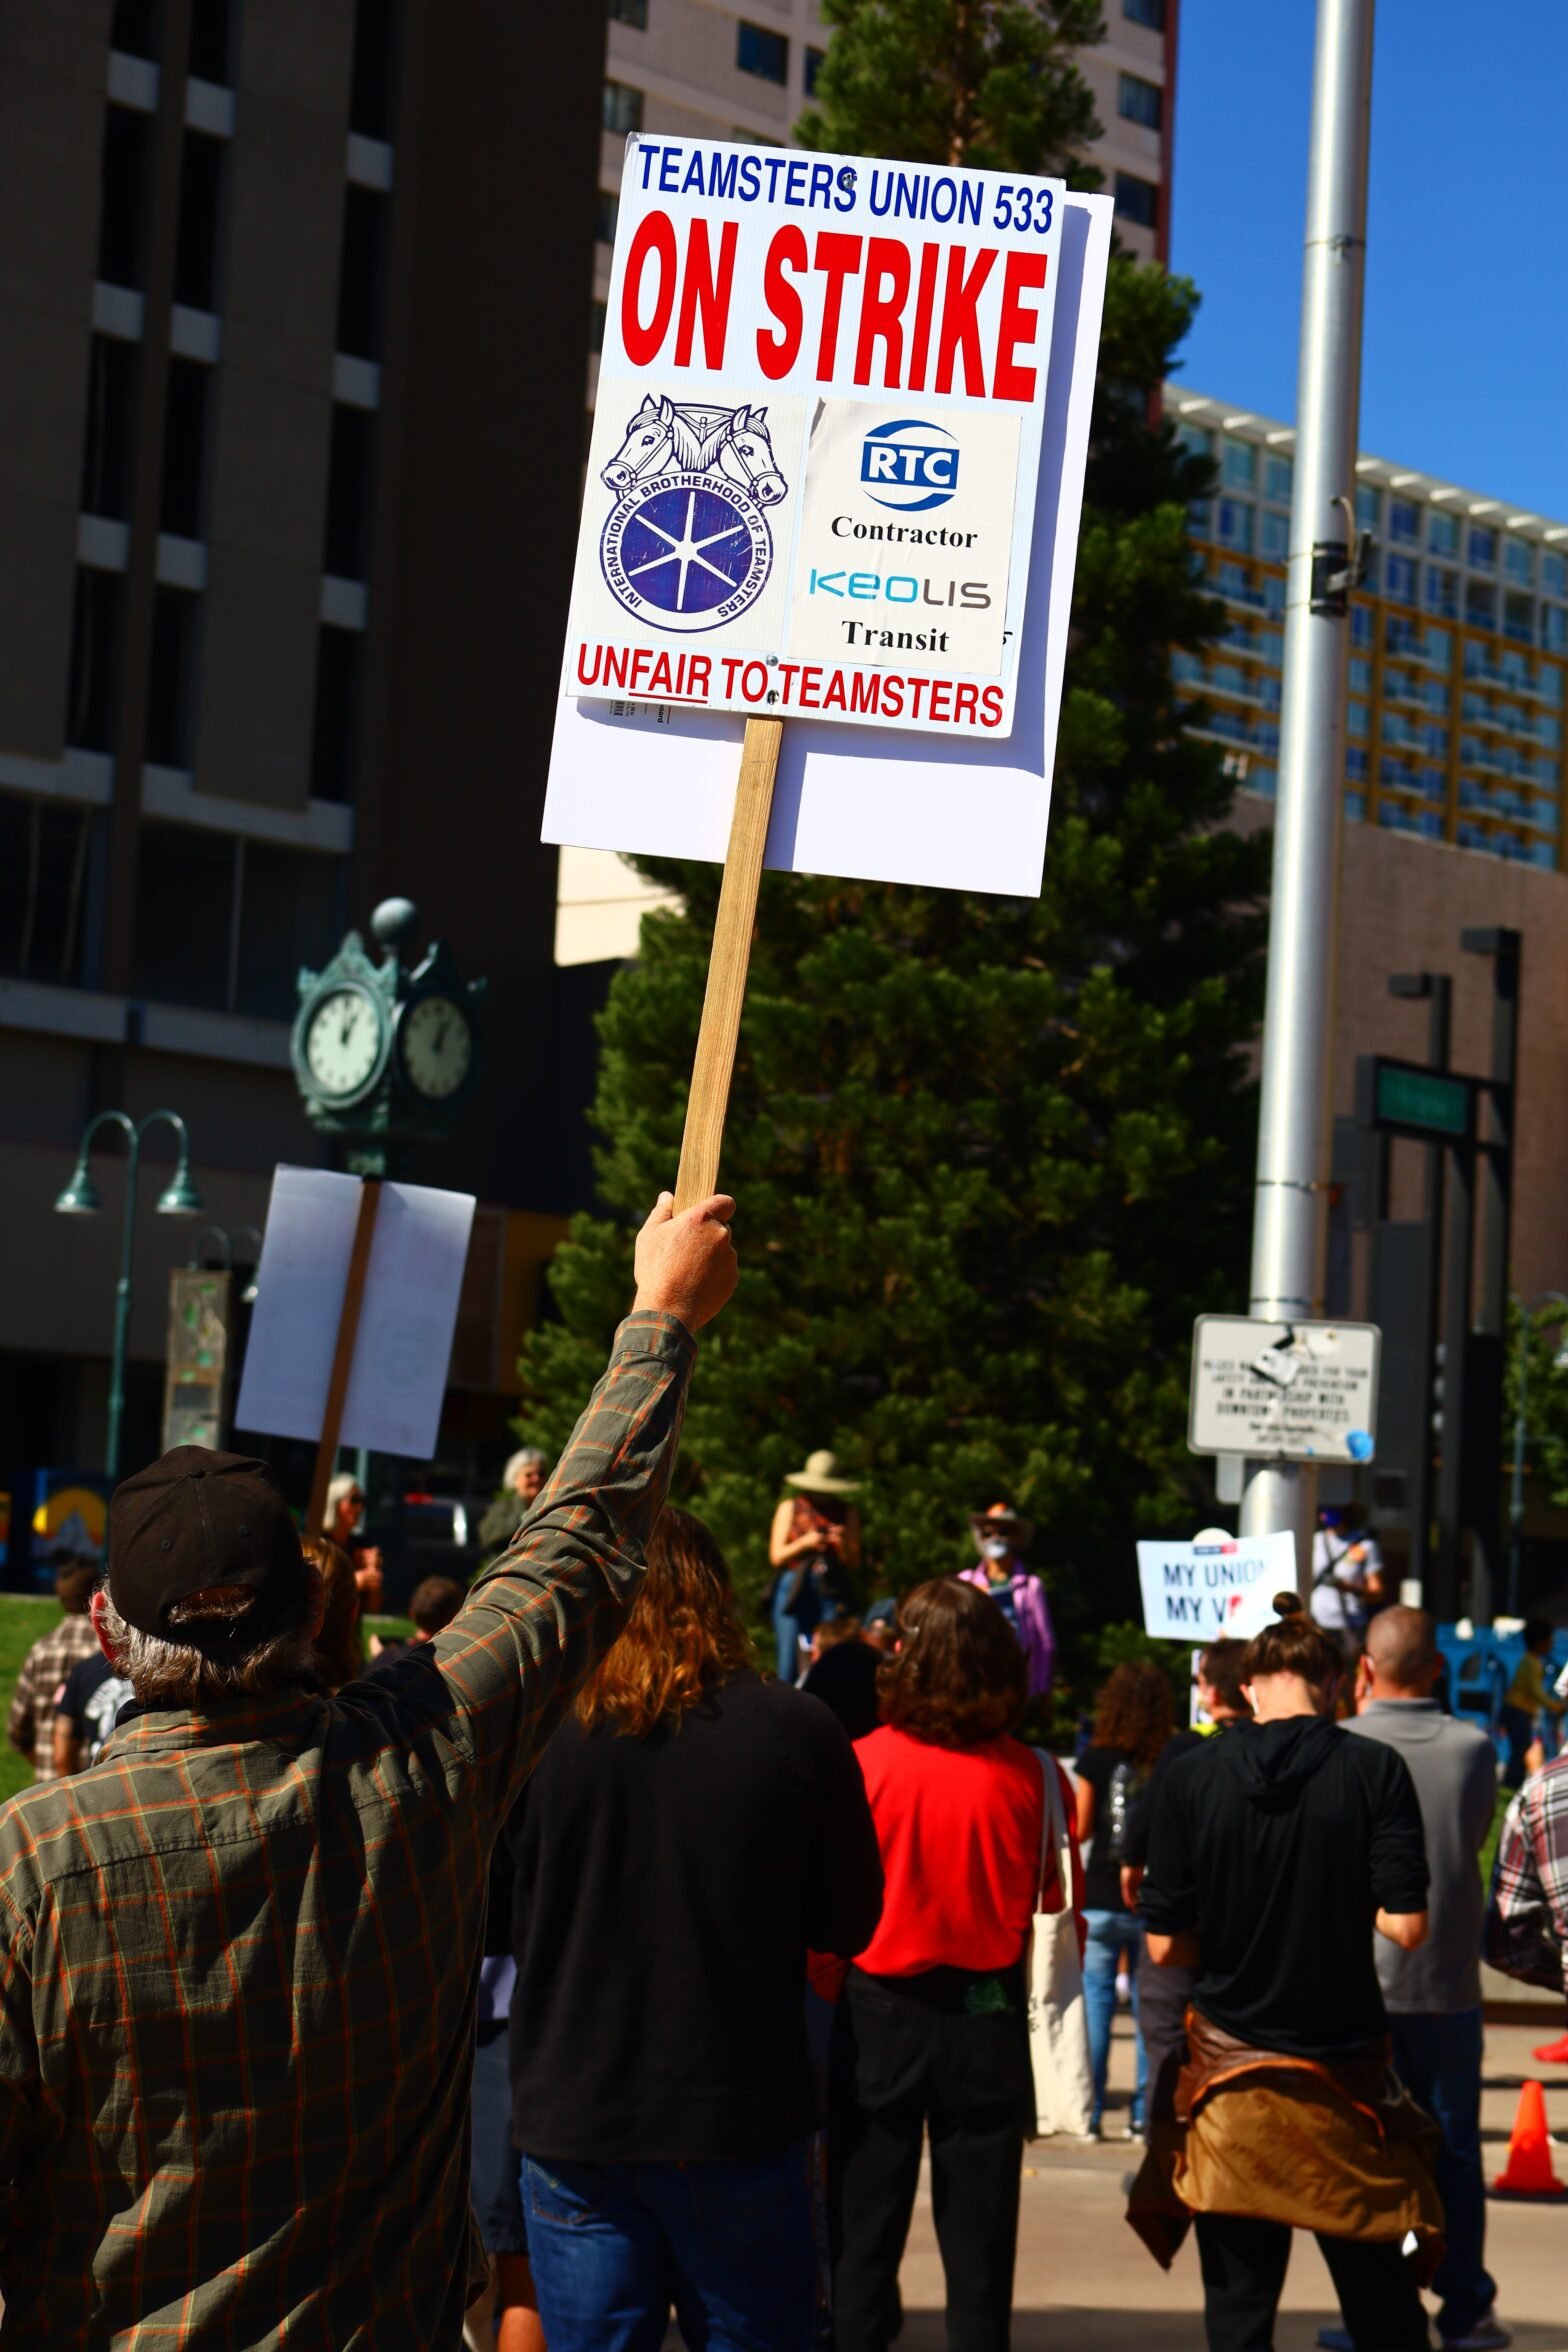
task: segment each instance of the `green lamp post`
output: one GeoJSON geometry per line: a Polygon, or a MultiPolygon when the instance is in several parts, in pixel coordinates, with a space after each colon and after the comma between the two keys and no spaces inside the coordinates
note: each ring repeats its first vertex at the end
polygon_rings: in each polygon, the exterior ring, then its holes
{"type": "Polygon", "coordinates": [[[117,1283],[105,1458],[106,1475],[111,1482],[118,1478],[120,1441],[131,1299],[133,1239],[142,1143],[149,1129],[162,1122],[174,1127],[180,1149],[174,1176],[155,1204],[158,1215],[189,1217],[201,1213],[202,1200],[190,1174],[188,1133],[184,1121],[172,1111],[158,1110],[136,1123],[124,1111],[107,1110],[94,1117],[82,1133],[75,1171],[54,1205],[57,1213],[79,1216],[99,1215],[103,1204],[88,1163],[94,1139],[105,1126],[117,1126],[127,1139],[128,1163],[122,1231],[120,1270],[117,1283]]]}

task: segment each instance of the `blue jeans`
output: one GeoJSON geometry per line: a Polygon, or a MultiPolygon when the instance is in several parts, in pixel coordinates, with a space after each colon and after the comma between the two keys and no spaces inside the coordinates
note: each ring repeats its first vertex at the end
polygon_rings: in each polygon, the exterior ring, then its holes
{"type": "Polygon", "coordinates": [[[838,1602],[826,1593],[808,1571],[788,1608],[785,1603],[795,1571],[791,1564],[781,1572],[774,1596],[773,1617],[777,1647],[777,1675],[780,1683],[795,1684],[800,1672],[800,1640],[810,1641],[819,1623],[838,1614],[838,1602]]]}
{"type": "Polygon", "coordinates": [[[673,2304],[689,2352],[811,2352],[815,2334],[816,2280],[807,2145],[799,2144],[755,2162],[588,2164],[522,2159],[522,2192],[539,2313],[552,2352],[658,2352],[673,2304]]]}
{"type": "MultiPolygon", "coordinates": [[[[1143,1948],[1143,1931],[1137,1915],[1124,1910],[1087,1910],[1087,1942],[1084,1961],[1084,1992],[1094,2090],[1093,2127],[1098,2129],[1104,2109],[1112,2024],[1116,2002],[1117,1960],[1123,1952],[1127,1953],[1135,2031],[1138,2011],[1137,1964],[1143,1948]]],[[[1143,2129],[1147,2088],[1147,2057],[1141,2033],[1136,2034],[1136,2084],[1130,2120],[1134,2131],[1143,2129]]]]}
{"type": "Polygon", "coordinates": [[[1457,2013],[1390,2013],[1393,2059],[1401,2079],[1439,2125],[1444,2145],[1436,2167],[1436,2183],[1445,2209],[1447,2249],[1432,2286],[1442,2303],[1437,2326],[1441,2338],[1463,2337],[1494,2304],[1497,2288],[1484,2265],[1485,2195],[1480,2136],[1480,2104],[1483,2039],[1480,2009],[1457,2013]]]}

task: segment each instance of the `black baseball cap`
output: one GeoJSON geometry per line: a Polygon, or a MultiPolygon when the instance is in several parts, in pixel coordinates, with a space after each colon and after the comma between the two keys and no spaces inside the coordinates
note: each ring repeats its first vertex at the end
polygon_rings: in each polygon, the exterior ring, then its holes
{"type": "Polygon", "coordinates": [[[184,1444],[117,1486],[109,1503],[108,1592],[123,1620],[146,1633],[218,1653],[250,1648],[286,1628],[305,1590],[308,1572],[295,1524],[273,1471],[260,1460],[184,1444]],[[169,1611],[194,1595],[215,1586],[249,1586],[256,1597],[249,1608],[227,1623],[170,1628],[169,1611]]]}

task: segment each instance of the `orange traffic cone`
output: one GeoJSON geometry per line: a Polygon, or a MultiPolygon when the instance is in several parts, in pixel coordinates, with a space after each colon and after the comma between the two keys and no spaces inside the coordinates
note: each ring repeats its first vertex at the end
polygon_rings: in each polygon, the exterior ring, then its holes
{"type": "Polygon", "coordinates": [[[1568,2064],[1568,2034],[1556,2042],[1537,2047],[1531,2055],[1539,2062],[1568,2064]]]}
{"type": "Polygon", "coordinates": [[[1529,2079],[1522,2084],[1520,2098],[1503,2173],[1492,2183],[1494,2194],[1530,2196],[1562,2196],[1568,2192],[1555,2176],[1548,2138],[1542,2084],[1529,2079]]]}

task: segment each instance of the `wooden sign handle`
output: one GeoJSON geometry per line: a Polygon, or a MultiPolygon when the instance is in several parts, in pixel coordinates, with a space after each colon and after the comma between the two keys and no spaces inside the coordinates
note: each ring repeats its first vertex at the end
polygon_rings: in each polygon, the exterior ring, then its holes
{"type": "Polygon", "coordinates": [[[732,823],[716,918],[675,1192],[677,1213],[714,1193],[716,1184],[783,726],[781,718],[754,717],[747,720],[732,823]]]}
{"type": "Polygon", "coordinates": [[[328,1488],[335,1467],[346,1395],[355,1347],[369,1259],[382,1188],[380,1179],[368,1178],[363,1182],[335,1351],[311,1489],[305,1534],[316,1535],[324,1533],[328,1488]]]}

